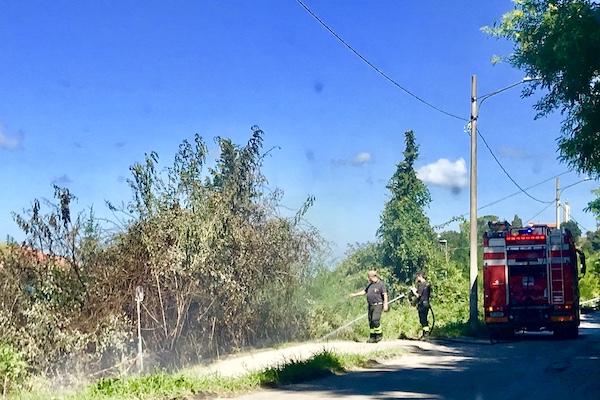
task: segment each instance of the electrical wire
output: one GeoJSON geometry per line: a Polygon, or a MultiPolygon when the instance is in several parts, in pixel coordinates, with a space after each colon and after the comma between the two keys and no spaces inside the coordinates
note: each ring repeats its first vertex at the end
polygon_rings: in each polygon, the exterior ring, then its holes
{"type": "Polygon", "coordinates": [[[477,132],[479,136],[482,140],[488,150],[498,165],[506,175],[520,191],[532,199],[538,202],[545,204],[551,204],[555,201],[546,201],[540,200],[532,196],[516,182],[506,170],[500,162],[494,153],[481,133],[478,128],[477,132]]]}
{"type": "Polygon", "coordinates": [[[378,68],[351,46],[325,23],[314,13],[300,0],[296,0],[310,15],[334,36],[339,41],[347,48],[370,67],[391,83],[415,99],[433,109],[441,113],[456,119],[464,121],[470,121],[467,119],[445,111],[424,100],[407,89],[398,83],[393,79],[378,68]]]}
{"type": "MultiPolygon", "coordinates": [[[[325,23],[300,0],[296,0],[307,12],[345,46],[370,67],[390,82],[417,100],[441,113],[463,121],[469,121],[466,119],[447,112],[435,106],[416,95],[398,83],[374,65],[351,46],[325,23]]],[[[541,203],[548,204],[553,203],[540,200],[532,196],[528,193],[513,179],[500,162],[493,152],[485,139],[478,129],[478,134],[496,162],[509,179],[525,194],[532,199],[541,203]]],[[[509,88],[522,82],[518,83],[508,87],[509,88]]],[[[492,93],[493,94],[499,93],[499,91],[492,93]]],[[[485,100],[486,96],[482,99],[485,100]]]]}
{"type": "MultiPolygon", "coordinates": [[[[309,8],[300,0],[296,0],[309,14],[342,44],[370,67],[384,78],[407,94],[420,102],[437,111],[450,117],[464,121],[470,121],[467,119],[448,112],[430,103],[408,90],[378,68],[371,62],[357,51],[322,20],[309,8]]],[[[525,190],[527,190],[547,181],[545,181],[524,189],[513,179],[500,162],[488,144],[478,128],[477,132],[486,147],[498,165],[506,175],[520,191],[514,194],[484,206],[477,208],[480,210],[521,193],[523,193],[535,201],[548,205],[529,220],[531,220],[544,211],[554,202],[552,201],[543,201],[532,196],[525,190]]],[[[436,225],[436,227],[444,226],[458,219],[461,219],[469,213],[465,213],[458,217],[454,217],[449,221],[442,224],[436,225]]],[[[505,90],[523,82],[520,82],[501,90],[505,90]]],[[[566,172],[549,179],[550,180],[567,173],[566,172]]],[[[485,100],[488,96],[481,100],[485,100]]],[[[491,94],[496,94],[498,91],[491,94]]]]}
{"type": "MultiPolygon", "coordinates": [[[[515,196],[522,193],[522,191],[519,191],[512,194],[501,199],[495,201],[484,206],[479,207],[478,210],[494,205],[500,202],[515,196]]],[[[554,176],[527,188],[524,190],[528,190],[547,182],[556,179],[556,178],[569,173],[569,171],[567,171],[560,174],[554,176]]],[[[466,215],[468,214],[463,214],[466,215]]]]}
{"type": "Polygon", "coordinates": [[[589,232],[589,230],[583,226],[571,216],[570,219],[572,221],[576,223],[581,229],[582,233],[585,232],[589,232]]]}
{"type": "MultiPolygon", "coordinates": [[[[450,220],[440,224],[433,226],[434,229],[442,228],[451,223],[458,220],[464,220],[464,217],[470,213],[465,213],[458,216],[453,216],[450,220]]],[[[523,191],[519,191],[512,194],[487,204],[483,206],[478,207],[478,211],[508,199],[517,195],[523,193],[523,191]]],[[[528,190],[552,180],[557,178],[570,172],[568,171],[559,174],[554,176],[531,186],[526,188],[525,190],[528,190]]],[[[547,206],[544,210],[548,208],[547,206]]]]}
{"type": "MultiPolygon", "coordinates": [[[[572,217],[571,216],[570,220],[576,223],[581,229],[582,233],[585,232],[589,232],[589,230],[583,226],[577,221],[572,217]]],[[[540,214],[544,211],[549,207],[549,205],[545,207],[539,212],[529,219],[529,221],[531,221],[540,214]]]]}
{"type": "Polygon", "coordinates": [[[547,209],[553,204],[551,203],[546,206],[540,211],[533,216],[526,220],[531,221],[532,221],[539,215],[547,209]]]}

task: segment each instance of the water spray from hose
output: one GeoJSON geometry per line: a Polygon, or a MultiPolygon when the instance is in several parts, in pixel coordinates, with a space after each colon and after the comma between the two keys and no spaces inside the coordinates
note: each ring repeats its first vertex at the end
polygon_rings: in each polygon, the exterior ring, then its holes
{"type": "MultiPolygon", "coordinates": [[[[336,329],[328,334],[324,336],[320,339],[318,340],[324,340],[351,325],[368,315],[368,313],[366,313],[362,315],[353,320],[346,324],[336,329]]],[[[404,295],[406,294],[401,294],[388,302],[388,305],[406,296],[404,295]]]]}

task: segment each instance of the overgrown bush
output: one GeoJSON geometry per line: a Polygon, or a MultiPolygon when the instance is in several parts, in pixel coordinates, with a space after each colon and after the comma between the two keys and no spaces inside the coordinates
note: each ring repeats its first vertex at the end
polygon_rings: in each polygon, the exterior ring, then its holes
{"type": "MultiPolygon", "coordinates": [[[[386,283],[390,300],[399,296],[403,296],[392,305],[389,313],[384,313],[381,320],[385,339],[418,338],[421,330],[416,308],[411,302],[413,297],[408,284],[399,281],[391,269],[381,267],[381,253],[378,243],[367,243],[349,247],[346,257],[333,271],[322,267],[313,283],[309,287],[310,299],[311,333],[313,337],[320,338],[349,323],[362,315],[362,319],[336,333],[332,338],[343,338],[353,340],[364,340],[369,334],[368,323],[365,315],[367,311],[365,298],[348,299],[348,294],[365,288],[368,283],[366,274],[369,269],[376,269],[380,278],[386,283]]],[[[425,271],[432,290],[431,304],[435,317],[435,334],[450,335],[457,335],[459,330],[463,333],[462,325],[466,324],[469,315],[468,280],[464,271],[451,261],[445,262],[444,254],[439,250],[431,254],[429,264],[425,271]]],[[[430,243],[431,248],[435,249],[434,243],[430,243]]]]}
{"type": "Polygon", "coordinates": [[[30,246],[20,246],[12,243],[2,255],[0,273],[0,341],[14,346],[31,366],[34,372],[55,377],[59,375],[66,377],[84,375],[92,371],[112,366],[114,362],[120,361],[127,353],[126,347],[131,338],[129,321],[119,313],[93,315],[93,304],[75,302],[73,294],[73,282],[61,258],[48,257],[40,252],[33,252],[30,246]]]}
{"type": "Polygon", "coordinates": [[[580,295],[582,300],[591,300],[600,297],[600,262],[598,261],[598,257],[594,255],[587,258],[587,271],[585,275],[580,280],[580,295]]]}
{"type": "Polygon", "coordinates": [[[34,201],[31,209],[13,216],[28,237],[21,246],[13,243],[2,254],[0,273],[0,302],[6,313],[0,338],[20,349],[36,371],[46,375],[54,375],[65,369],[88,372],[107,370],[118,371],[124,360],[133,358],[132,342],[138,319],[135,300],[136,287],[143,288],[144,298],[140,305],[146,365],[177,365],[252,345],[307,337],[307,305],[300,296],[313,250],[320,242],[313,228],[301,226],[301,217],[311,203],[311,199],[291,218],[279,216],[280,191],[266,190],[267,181],[261,172],[263,131],[253,126],[252,137],[245,146],[237,146],[228,139],[216,138],[222,154],[213,168],[206,168],[207,147],[197,134],[194,145],[184,141],[175,157],[174,166],[158,170],[158,154],[150,152],[144,163],[134,163],[129,183],[134,197],[126,207],[109,206],[120,219],[115,223],[120,229],[108,233],[101,229],[92,212],[74,214],[71,207],[76,197],[66,189],[55,187],[56,203],[34,201]]]}
{"type": "Polygon", "coordinates": [[[0,385],[2,389],[2,394],[4,398],[9,392],[9,391],[21,389],[28,376],[28,365],[26,362],[22,353],[15,350],[11,345],[0,343],[0,385]]]}

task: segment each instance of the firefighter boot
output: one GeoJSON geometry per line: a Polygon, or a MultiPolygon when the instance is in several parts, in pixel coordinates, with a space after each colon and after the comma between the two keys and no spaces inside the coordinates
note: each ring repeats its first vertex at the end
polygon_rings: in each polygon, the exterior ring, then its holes
{"type": "Polygon", "coordinates": [[[372,333],[371,332],[369,339],[368,338],[367,343],[375,343],[377,342],[376,338],[376,334],[372,333]]]}
{"type": "Polygon", "coordinates": [[[382,339],[382,333],[379,333],[375,335],[375,343],[380,342],[382,339]]]}
{"type": "Polygon", "coordinates": [[[429,326],[423,326],[422,328],[422,332],[420,338],[421,340],[425,340],[429,335],[430,334],[430,330],[429,326]]]}

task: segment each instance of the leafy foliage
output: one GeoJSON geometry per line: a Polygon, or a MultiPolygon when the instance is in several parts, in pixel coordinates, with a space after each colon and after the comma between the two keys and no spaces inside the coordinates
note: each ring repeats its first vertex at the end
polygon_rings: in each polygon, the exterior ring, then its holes
{"type": "Polygon", "coordinates": [[[24,359],[24,355],[16,350],[10,345],[0,343],[0,385],[2,388],[2,396],[5,397],[11,389],[17,389],[21,388],[28,375],[28,365],[24,359]]]}
{"type": "Polygon", "coordinates": [[[91,238],[88,228],[95,225],[93,217],[81,213],[75,217],[71,214],[71,202],[76,199],[68,190],[55,187],[55,197],[59,203],[33,201],[32,209],[14,215],[16,221],[28,236],[22,244],[9,243],[0,256],[0,342],[8,343],[21,352],[34,371],[47,375],[54,375],[67,370],[74,374],[82,372],[81,368],[101,368],[112,357],[121,358],[128,341],[127,320],[122,314],[109,314],[97,312],[96,303],[90,301],[90,284],[95,283],[88,263],[91,238]],[[43,213],[42,205],[49,207],[49,212],[43,213]],[[107,351],[113,355],[108,357],[107,351]]]}
{"type": "MultiPolygon", "coordinates": [[[[122,282],[144,286],[147,296],[142,324],[151,332],[148,338],[156,350],[165,352],[177,349],[190,361],[209,350],[215,354],[233,346],[240,348],[259,341],[281,339],[304,330],[301,307],[281,306],[293,298],[310,260],[311,250],[316,238],[313,232],[301,230],[296,220],[280,218],[277,211],[279,193],[267,198],[262,193],[266,180],[259,170],[262,164],[261,148],[263,132],[254,126],[252,137],[244,148],[235,145],[228,139],[216,138],[222,152],[215,166],[204,173],[206,147],[200,137],[196,135],[195,146],[185,142],[181,145],[172,168],[168,168],[163,176],[157,172],[158,154],[147,156],[145,164],[137,164],[132,167],[133,178],[130,182],[135,199],[130,208],[134,217],[127,231],[109,251],[122,272],[122,282]]],[[[114,271],[102,286],[110,290],[117,285],[114,271]]],[[[129,291],[121,286],[117,292],[124,294],[129,291]]]]}
{"type": "MultiPolygon", "coordinates": [[[[310,291],[319,294],[312,300],[319,310],[313,321],[319,327],[331,331],[344,326],[350,321],[357,321],[351,328],[338,333],[352,339],[365,337],[367,325],[356,320],[365,312],[364,303],[345,299],[348,294],[366,286],[365,274],[370,269],[377,269],[379,277],[386,283],[391,299],[399,295],[405,295],[398,303],[394,304],[390,312],[381,318],[385,338],[416,338],[420,332],[416,311],[409,301],[413,295],[408,290],[418,270],[426,270],[433,294],[432,305],[440,311],[436,326],[441,327],[457,323],[468,308],[468,263],[462,263],[462,258],[446,260],[445,248],[441,248],[424,212],[424,208],[431,200],[425,184],[417,178],[413,165],[419,154],[413,131],[405,132],[406,142],[405,159],[398,166],[388,185],[391,192],[390,200],[386,202],[381,219],[381,226],[378,232],[380,239],[377,243],[370,243],[350,247],[346,259],[332,271],[322,271],[317,282],[323,283],[324,290],[310,291]]],[[[468,239],[464,232],[456,235],[445,233],[456,242],[449,244],[451,253],[455,253],[451,246],[468,248],[468,239]],[[466,240],[467,246],[461,246],[466,240]]],[[[468,256],[468,251],[460,253],[468,256]]],[[[481,220],[482,230],[485,221],[481,220]]]]}
{"type": "Polygon", "coordinates": [[[525,71],[528,76],[540,79],[531,82],[529,87],[523,92],[523,96],[531,96],[540,88],[548,91],[535,105],[539,117],[544,116],[558,109],[566,116],[562,124],[562,135],[558,140],[562,160],[579,172],[597,175],[600,171],[600,154],[598,150],[597,135],[600,130],[600,71],[597,67],[600,63],[600,8],[596,2],[584,0],[513,0],[516,8],[502,17],[501,22],[485,30],[494,36],[507,38],[514,43],[514,54],[503,58],[512,65],[525,71]]]}
{"type": "Polygon", "coordinates": [[[102,231],[91,214],[74,215],[71,209],[75,198],[67,189],[55,188],[56,203],[34,201],[32,209],[14,218],[28,236],[24,245],[11,244],[2,254],[0,273],[0,300],[2,304],[0,339],[24,351],[26,358],[37,371],[45,374],[78,369],[71,363],[79,359],[90,370],[117,369],[136,350],[130,345],[137,321],[134,298],[137,286],[144,290],[141,320],[145,348],[152,352],[145,365],[181,364],[246,346],[304,337],[307,331],[306,323],[307,303],[301,300],[300,285],[306,280],[313,249],[321,242],[315,231],[300,225],[303,214],[313,202],[311,198],[293,218],[283,218],[277,213],[282,193],[265,191],[267,182],[261,171],[263,157],[261,153],[263,132],[254,126],[251,138],[245,146],[237,146],[227,139],[217,138],[221,153],[213,168],[206,168],[207,147],[197,134],[193,145],[184,140],[171,167],[159,171],[159,155],[151,152],[144,161],[131,166],[132,201],[125,210],[109,204],[113,211],[126,213],[127,218],[119,224],[124,228],[115,234],[102,231]]]}
{"type": "Polygon", "coordinates": [[[595,199],[589,202],[587,207],[583,211],[590,212],[594,215],[594,216],[596,220],[596,224],[599,225],[600,223],[600,187],[599,187],[595,189],[591,192],[597,197],[595,199]]]}
{"type": "Polygon", "coordinates": [[[404,153],[404,160],[397,165],[397,169],[386,187],[390,190],[390,199],[386,202],[380,219],[381,223],[378,231],[382,255],[382,263],[384,267],[391,267],[399,282],[408,283],[419,269],[425,269],[433,255],[435,235],[424,212],[425,207],[429,206],[431,199],[428,189],[423,182],[419,180],[414,169],[414,163],[418,157],[418,146],[413,132],[408,130],[405,134],[406,147],[404,153]]]}
{"type": "Polygon", "coordinates": [[[586,253],[591,254],[600,252],[600,231],[596,231],[592,232],[591,231],[586,233],[586,240],[582,243],[582,248],[586,253]]]}
{"type": "Polygon", "coordinates": [[[522,220],[519,216],[515,214],[515,215],[511,223],[511,225],[514,229],[515,228],[523,227],[523,223],[522,220]]]}
{"type": "Polygon", "coordinates": [[[583,233],[576,222],[571,220],[566,222],[561,223],[561,228],[563,228],[568,229],[571,233],[576,244],[583,233]]]}

